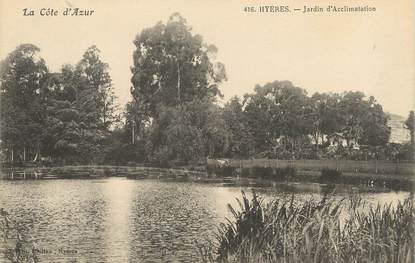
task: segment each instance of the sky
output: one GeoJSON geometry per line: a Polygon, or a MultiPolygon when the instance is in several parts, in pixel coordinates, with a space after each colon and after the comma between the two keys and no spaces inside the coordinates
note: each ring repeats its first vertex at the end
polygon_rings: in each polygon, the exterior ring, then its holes
{"type": "Polygon", "coordinates": [[[306,89],[310,95],[316,92],[340,92],[350,90],[359,90],[370,96],[374,96],[383,106],[385,111],[405,116],[415,107],[415,0],[392,1],[388,0],[197,0],[125,0],[121,1],[93,0],[0,0],[0,59],[4,59],[18,44],[33,43],[41,49],[40,55],[45,59],[50,71],[59,71],[64,63],[76,64],[89,46],[96,45],[102,51],[102,60],[109,64],[114,87],[120,106],[130,100],[130,80],[134,37],[145,28],[152,27],[159,21],[165,22],[172,13],[179,12],[193,29],[193,33],[202,35],[205,41],[218,47],[217,59],[225,64],[228,80],[221,88],[225,97],[222,103],[235,95],[241,96],[252,91],[256,83],[261,85],[276,80],[289,80],[299,87],[306,89]],[[325,9],[328,5],[369,6],[377,8],[375,12],[357,13],[303,13],[292,9],[303,9],[305,5],[312,7],[318,5],[325,9]],[[244,7],[258,7],[264,5],[290,6],[291,13],[254,13],[244,12],[244,7]],[[95,11],[93,15],[85,17],[63,16],[62,11],[69,7],[95,11]],[[40,8],[58,9],[59,16],[39,16],[40,8]],[[23,8],[35,11],[35,16],[23,16],[23,8]]]}

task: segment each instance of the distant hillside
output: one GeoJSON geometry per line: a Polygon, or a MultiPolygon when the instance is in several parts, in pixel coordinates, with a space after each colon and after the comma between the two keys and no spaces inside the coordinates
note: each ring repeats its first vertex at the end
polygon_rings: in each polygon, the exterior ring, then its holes
{"type": "Polygon", "coordinates": [[[387,113],[390,119],[388,121],[388,126],[391,127],[391,134],[389,142],[394,143],[405,143],[410,141],[410,137],[409,130],[405,129],[404,127],[404,123],[406,120],[406,118],[399,115],[388,113],[387,113]]]}

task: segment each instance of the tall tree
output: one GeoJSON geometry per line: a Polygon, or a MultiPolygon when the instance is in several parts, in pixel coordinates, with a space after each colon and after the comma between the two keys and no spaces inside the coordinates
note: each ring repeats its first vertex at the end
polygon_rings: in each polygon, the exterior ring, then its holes
{"type": "Polygon", "coordinates": [[[388,141],[390,136],[390,130],[387,124],[387,117],[380,104],[378,104],[373,96],[366,98],[365,94],[361,92],[354,92],[351,91],[342,93],[339,104],[342,120],[342,128],[341,130],[344,134],[349,146],[352,139],[357,143],[375,146],[385,145],[388,141]]]}
{"type": "Polygon", "coordinates": [[[244,105],[244,114],[246,118],[247,125],[251,131],[255,141],[255,150],[257,153],[265,151],[271,151],[275,140],[281,136],[281,130],[278,124],[278,114],[275,113],[275,102],[272,91],[269,87],[265,88],[266,87],[255,86],[255,93],[251,94],[245,94],[243,103],[244,105]]]}
{"type": "Polygon", "coordinates": [[[365,97],[364,93],[358,91],[356,92],[348,91],[350,92],[345,92],[341,95],[341,99],[339,103],[340,110],[342,118],[342,126],[341,130],[343,133],[347,141],[347,143],[349,146],[352,140],[359,141],[362,135],[363,129],[362,125],[363,117],[366,113],[367,107],[365,107],[365,103],[364,99],[365,97]]]}
{"type": "Polygon", "coordinates": [[[140,140],[145,134],[148,138],[146,147],[149,158],[177,160],[186,162],[200,160],[209,155],[214,155],[218,150],[214,143],[207,143],[223,139],[218,133],[219,127],[224,127],[219,119],[210,116],[219,116],[217,107],[214,103],[217,95],[221,96],[219,86],[226,78],[225,69],[223,64],[214,60],[218,49],[214,46],[206,44],[201,36],[193,34],[185,19],[175,12],[169,19],[166,24],[160,22],[153,27],[145,29],[138,35],[134,41],[136,48],[133,55],[134,64],[132,68],[133,74],[131,92],[134,100],[128,105],[127,124],[130,128],[134,127],[135,134],[139,134],[140,140]]]}
{"type": "Polygon", "coordinates": [[[313,138],[316,144],[320,142],[320,143],[324,143],[325,137],[330,134],[341,130],[341,115],[339,111],[339,102],[340,98],[339,94],[327,93],[316,93],[311,97],[314,109],[312,117],[313,119],[313,138]]]}
{"type": "Polygon", "coordinates": [[[410,132],[411,144],[414,145],[415,143],[414,135],[415,127],[415,120],[414,111],[410,111],[409,115],[406,121],[405,122],[405,126],[410,132]]]}
{"type": "Polygon", "coordinates": [[[374,146],[382,146],[386,145],[389,141],[391,131],[387,124],[388,122],[388,116],[384,112],[382,106],[377,102],[373,96],[370,96],[368,100],[366,100],[365,107],[366,108],[365,113],[362,117],[362,127],[363,131],[361,136],[360,143],[369,145],[374,146]]]}
{"type": "Polygon", "coordinates": [[[262,87],[258,85],[255,88],[255,93],[245,95],[245,102],[246,106],[244,110],[256,141],[256,148],[262,151],[268,151],[273,149],[279,140],[283,137],[285,141],[289,143],[290,147],[293,147],[295,143],[305,136],[312,133],[312,117],[311,119],[313,105],[305,90],[294,86],[290,81],[276,81],[268,83],[262,87]]]}
{"type": "Polygon", "coordinates": [[[63,65],[61,73],[50,73],[43,86],[46,109],[47,114],[42,137],[42,152],[49,156],[63,160],[72,162],[76,159],[81,159],[84,157],[80,151],[81,122],[80,121],[81,112],[77,106],[78,81],[74,77],[74,70],[72,66],[68,65],[63,65]]]}
{"type": "MultiPolygon", "coordinates": [[[[100,51],[96,46],[90,46],[85,52],[82,58],[76,67],[76,73],[79,81],[83,81],[85,85],[80,85],[79,94],[78,95],[82,94],[87,95],[88,98],[94,100],[89,102],[89,107],[95,107],[94,109],[90,108],[88,109],[94,111],[99,117],[92,119],[97,122],[96,124],[100,130],[107,131],[115,120],[116,114],[115,116],[116,109],[114,103],[115,97],[111,78],[109,74],[109,66],[101,60],[100,51]]],[[[77,100],[83,100],[82,95],[77,100]]]]}
{"type": "Polygon", "coordinates": [[[254,138],[251,131],[245,115],[243,110],[243,106],[238,97],[233,97],[226,103],[223,109],[222,114],[222,118],[226,125],[230,135],[229,140],[229,145],[226,152],[226,157],[237,158],[245,158],[254,155],[254,138]]]}
{"type": "Polygon", "coordinates": [[[114,96],[111,81],[108,70],[108,65],[100,60],[100,51],[94,46],[87,49],[79,63],[74,67],[70,65],[64,65],[59,73],[50,74],[45,82],[44,87],[45,98],[47,99],[47,122],[44,129],[43,144],[43,148],[52,156],[63,162],[93,162],[102,159],[105,138],[109,136],[109,129],[114,122],[115,118],[114,96]]]}
{"type": "Polygon", "coordinates": [[[206,44],[200,35],[194,35],[191,31],[191,27],[187,25],[186,20],[177,13],[171,16],[166,24],[160,22],[154,27],[145,29],[138,35],[134,41],[136,48],[133,55],[134,63],[132,70],[133,75],[132,80],[132,94],[136,100],[141,106],[146,114],[151,117],[156,117],[159,105],[170,106],[174,106],[179,105],[184,102],[190,101],[196,98],[201,99],[208,97],[214,97],[220,94],[218,86],[226,77],[224,65],[214,61],[217,50],[215,46],[206,44]]]}
{"type": "Polygon", "coordinates": [[[0,131],[0,135],[2,143],[9,152],[9,160],[14,162],[17,151],[24,162],[27,158],[28,151],[34,153],[38,153],[41,136],[41,132],[45,118],[42,95],[42,85],[48,73],[45,62],[39,55],[40,49],[34,45],[30,44],[22,44],[13,51],[1,62],[0,69],[0,131]]]}

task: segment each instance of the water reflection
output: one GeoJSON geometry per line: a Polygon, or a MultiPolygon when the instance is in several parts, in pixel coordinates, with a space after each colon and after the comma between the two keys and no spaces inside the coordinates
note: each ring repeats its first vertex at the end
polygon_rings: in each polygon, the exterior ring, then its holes
{"type": "Polygon", "coordinates": [[[108,208],[106,216],[105,233],[105,253],[106,259],[112,259],[109,261],[121,262],[129,257],[128,252],[131,241],[131,237],[129,233],[131,226],[131,214],[134,195],[134,185],[127,180],[120,180],[116,178],[112,178],[103,183],[102,189],[104,193],[108,208]],[[116,249],[121,248],[123,249],[116,249]]]}
{"type": "MultiPolygon", "coordinates": [[[[15,218],[29,226],[27,234],[28,241],[35,242],[40,249],[51,251],[40,255],[41,262],[190,262],[197,261],[199,255],[197,244],[205,242],[206,238],[212,237],[217,224],[229,216],[226,206],[227,202],[237,207],[236,197],[240,198],[240,191],[244,190],[251,196],[250,188],[254,188],[266,201],[275,198],[289,198],[293,192],[299,201],[312,197],[318,200],[323,193],[335,194],[336,198],[342,198],[353,192],[358,192],[357,188],[334,185],[323,186],[316,184],[276,184],[272,187],[263,187],[214,184],[204,184],[188,182],[167,182],[152,180],[130,180],[123,178],[109,178],[94,180],[56,180],[0,181],[0,206],[9,211],[15,218]],[[62,253],[62,251],[71,251],[77,253],[62,253]]],[[[410,193],[404,192],[388,192],[386,193],[363,193],[362,195],[369,203],[403,200],[410,193]]]]}

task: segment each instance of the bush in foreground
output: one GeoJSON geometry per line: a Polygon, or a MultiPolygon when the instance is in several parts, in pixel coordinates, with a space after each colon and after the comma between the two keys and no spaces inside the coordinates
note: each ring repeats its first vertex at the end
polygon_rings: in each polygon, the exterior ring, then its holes
{"type": "Polygon", "coordinates": [[[353,199],[349,203],[324,199],[318,202],[312,200],[296,205],[293,198],[288,201],[276,200],[264,205],[254,192],[251,202],[244,194],[240,203],[240,212],[228,206],[234,217],[234,220],[220,226],[217,235],[216,244],[200,248],[204,262],[337,262],[413,262],[414,256],[414,212],[413,199],[409,198],[393,207],[389,205],[372,207],[365,212],[361,209],[364,204],[361,200],[353,199]],[[348,215],[345,219],[344,214],[348,215]]]}

